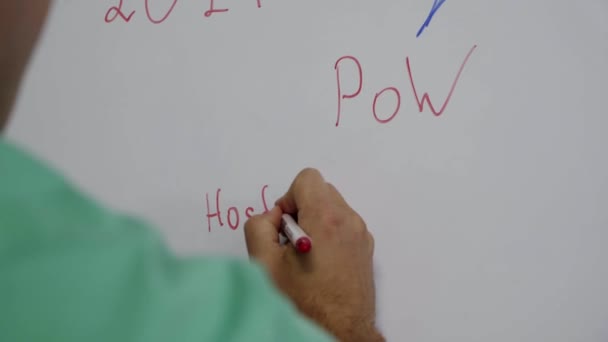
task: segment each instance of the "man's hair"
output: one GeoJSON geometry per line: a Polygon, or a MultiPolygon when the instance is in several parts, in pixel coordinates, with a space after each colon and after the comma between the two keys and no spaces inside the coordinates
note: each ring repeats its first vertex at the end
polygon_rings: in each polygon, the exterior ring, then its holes
{"type": "Polygon", "coordinates": [[[0,36],[0,132],[7,122],[19,89],[24,72],[29,62],[33,50],[36,45],[41,28],[45,21],[49,5],[49,0],[0,0],[0,36]]]}

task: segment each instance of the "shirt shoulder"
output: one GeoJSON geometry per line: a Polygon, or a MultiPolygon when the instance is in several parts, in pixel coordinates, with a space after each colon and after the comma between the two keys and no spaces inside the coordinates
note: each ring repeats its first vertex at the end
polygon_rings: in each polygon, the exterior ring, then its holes
{"type": "Polygon", "coordinates": [[[0,284],[0,321],[12,329],[0,329],[0,340],[91,341],[295,341],[331,341],[331,337],[306,318],[276,289],[258,264],[244,260],[214,257],[178,257],[168,249],[159,233],[142,220],[107,210],[79,192],[57,173],[13,146],[0,141],[0,194],[0,270],[3,280],[0,284]]]}

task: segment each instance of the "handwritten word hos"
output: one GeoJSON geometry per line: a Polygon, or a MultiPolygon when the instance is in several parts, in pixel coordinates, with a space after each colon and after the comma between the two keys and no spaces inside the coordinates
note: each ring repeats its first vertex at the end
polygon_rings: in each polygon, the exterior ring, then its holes
{"type": "MultiPolygon", "coordinates": [[[[154,24],[159,24],[165,21],[171,14],[175,8],[179,0],[173,0],[170,4],[167,0],[161,1],[143,0],[143,3],[146,15],[149,21],[154,24]]],[[[118,2],[111,6],[107,11],[104,19],[106,23],[111,23],[118,19],[129,23],[137,11],[132,8],[127,8],[124,3],[124,0],[118,0],[118,2]]],[[[227,12],[230,10],[225,7],[216,7],[215,0],[203,0],[209,3],[209,8],[202,14],[206,17],[211,17],[213,14],[227,12]]],[[[250,0],[258,8],[262,8],[262,0],[250,0]]]]}
{"type": "MultiPolygon", "coordinates": [[[[239,211],[239,209],[235,206],[228,207],[227,211],[224,212],[220,204],[221,194],[221,188],[216,190],[214,208],[212,209],[208,192],[206,195],[206,202],[208,227],[208,231],[211,232],[212,226],[212,219],[215,219],[220,227],[224,227],[225,223],[233,230],[236,230],[246,219],[250,218],[254,215],[256,215],[254,207],[247,207],[243,210],[239,211]]],[[[269,211],[266,195],[266,191],[269,185],[265,185],[261,191],[261,199],[263,210],[261,213],[265,213],[269,211]]]]}
{"type": "MultiPolygon", "coordinates": [[[[357,97],[362,93],[364,81],[363,74],[363,69],[358,59],[352,56],[343,56],[336,61],[334,68],[336,72],[338,104],[336,126],[339,126],[342,112],[342,104],[343,100],[352,99],[357,97]],[[341,66],[348,62],[354,63],[357,69],[358,75],[358,84],[355,91],[349,94],[345,93],[341,79],[341,66]]],[[[372,113],[376,121],[381,124],[385,124],[394,119],[399,112],[401,105],[401,93],[395,86],[389,86],[376,93],[373,98],[372,107],[372,113]],[[377,106],[382,97],[392,93],[396,100],[396,105],[393,113],[387,116],[378,114],[377,106]]],[[[420,97],[417,89],[414,80],[409,57],[406,58],[406,69],[413,94],[417,104],[419,112],[423,112],[426,102],[430,110],[435,116],[440,116],[445,110],[451,98],[460,77],[470,57],[478,45],[474,45],[466,56],[459,69],[448,93],[447,97],[439,109],[431,102],[430,95],[426,92],[420,97]]]]}

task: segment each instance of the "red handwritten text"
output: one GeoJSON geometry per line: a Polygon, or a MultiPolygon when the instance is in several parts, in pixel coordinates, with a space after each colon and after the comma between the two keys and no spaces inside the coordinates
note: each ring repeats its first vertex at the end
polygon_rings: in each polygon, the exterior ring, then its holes
{"type": "MultiPolygon", "coordinates": [[[[212,219],[215,219],[220,227],[224,227],[226,222],[230,229],[235,230],[249,218],[255,215],[255,209],[250,206],[241,211],[235,206],[229,207],[225,213],[222,209],[221,203],[221,188],[218,188],[215,194],[215,198],[210,200],[209,192],[206,195],[206,204],[207,212],[206,216],[208,225],[208,231],[211,232],[212,228],[212,219]],[[240,213],[244,212],[244,216],[240,213]]],[[[262,214],[269,211],[266,195],[266,191],[269,185],[265,185],[261,191],[261,200],[263,208],[262,214]]]]}
{"type": "MultiPolygon", "coordinates": [[[[354,56],[343,56],[336,61],[334,68],[336,72],[338,101],[336,127],[339,126],[342,113],[343,100],[348,99],[352,99],[360,95],[363,87],[363,69],[359,61],[354,56]],[[344,93],[349,90],[343,89],[343,82],[341,82],[341,65],[348,61],[354,62],[357,68],[358,76],[358,81],[357,90],[349,94],[344,93]]],[[[372,113],[374,118],[378,123],[385,124],[393,120],[399,112],[401,105],[401,94],[396,87],[387,87],[374,95],[372,106],[372,113]],[[396,99],[396,107],[393,113],[389,115],[383,115],[387,117],[383,119],[377,111],[377,105],[380,100],[392,93],[396,99]]],[[[431,101],[430,96],[426,91],[420,98],[414,80],[409,56],[406,59],[406,67],[413,94],[417,104],[419,112],[423,112],[426,103],[432,113],[436,116],[440,116],[445,110],[450,101],[463,70],[472,54],[478,45],[474,45],[467,54],[458,71],[445,100],[438,110],[431,101]]]]}
{"type": "MultiPolygon", "coordinates": [[[[159,1],[143,0],[143,4],[147,18],[152,24],[160,24],[168,19],[178,3],[178,0],[173,0],[166,10],[156,8],[161,7],[165,4],[165,7],[168,2],[159,1]],[[151,14],[159,12],[162,14],[151,14]],[[154,5],[150,4],[154,1],[154,5]]],[[[134,9],[126,15],[124,9],[123,11],[124,0],[119,0],[117,5],[111,6],[107,11],[104,20],[107,23],[112,23],[119,18],[128,23],[132,19],[136,12],[134,9]]],[[[215,0],[209,0],[209,5],[208,10],[204,12],[204,17],[211,17],[213,14],[218,13],[228,12],[229,8],[216,8],[214,4],[215,0]]],[[[257,9],[262,7],[262,0],[256,0],[257,9]]]]}
{"type": "Polygon", "coordinates": [[[205,17],[209,17],[214,13],[222,12],[226,12],[230,10],[226,8],[222,9],[215,9],[214,6],[214,0],[210,0],[210,8],[204,14],[205,17]]]}
{"type": "Polygon", "coordinates": [[[125,22],[129,22],[133,16],[135,12],[136,11],[132,11],[129,15],[125,15],[122,10],[123,4],[123,0],[120,0],[118,6],[114,6],[110,7],[106,13],[105,18],[104,18],[106,23],[110,23],[113,22],[119,15],[125,22]]]}
{"type": "Polygon", "coordinates": [[[155,24],[159,24],[165,21],[169,16],[175,7],[177,3],[177,0],[173,0],[173,2],[163,17],[159,19],[154,19],[150,13],[150,9],[149,0],[145,0],[145,8],[146,14],[150,22],[151,22],[155,24]]]}

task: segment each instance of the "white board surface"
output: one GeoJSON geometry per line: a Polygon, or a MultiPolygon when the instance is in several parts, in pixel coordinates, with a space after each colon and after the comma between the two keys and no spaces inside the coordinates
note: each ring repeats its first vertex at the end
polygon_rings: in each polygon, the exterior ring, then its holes
{"type": "MultiPolygon", "coordinates": [[[[567,1],[445,1],[420,36],[416,37],[434,1],[288,1],[266,0],[215,0],[215,7],[230,9],[204,17],[211,1],[178,1],[163,23],[151,23],[162,18],[174,0],[125,0],[122,7],[125,17],[135,10],[128,23],[109,9],[120,1],[57,1],[26,81],[7,135],[55,165],[84,190],[111,207],[142,216],[161,229],[178,253],[207,253],[246,257],[242,228],[246,207],[262,210],[261,192],[264,185],[274,197],[284,191],[300,168],[318,167],[365,219],[376,240],[379,325],[390,341],[598,341],[608,341],[608,147],[606,99],[608,94],[608,4],[605,0],[567,1]],[[363,79],[360,95],[342,100],[340,122],[336,127],[338,104],[336,61],[350,55],[361,64],[363,79]],[[426,103],[421,113],[414,94],[410,74],[420,99],[428,91],[436,110],[441,108],[467,53],[471,52],[442,115],[434,115],[426,103]],[[221,188],[222,228],[214,217],[208,229],[206,194],[213,210],[216,191],[221,188]],[[400,110],[390,122],[380,123],[373,115],[374,94],[393,86],[377,98],[377,118],[387,120],[396,106],[395,88],[401,96],[400,110]],[[225,214],[233,205],[240,212],[239,226],[231,230],[225,214]]],[[[343,59],[338,65],[342,95],[354,95],[360,82],[354,59],[343,59]]],[[[230,223],[237,224],[234,208],[230,223]]]]}

